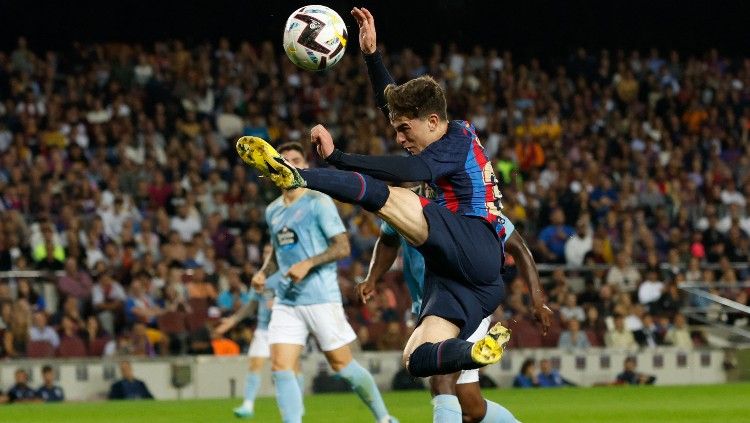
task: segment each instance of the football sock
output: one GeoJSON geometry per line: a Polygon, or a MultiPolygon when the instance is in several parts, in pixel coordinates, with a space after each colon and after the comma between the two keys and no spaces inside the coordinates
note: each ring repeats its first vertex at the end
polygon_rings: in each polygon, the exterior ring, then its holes
{"type": "Polygon", "coordinates": [[[491,401],[485,399],[487,406],[487,410],[484,418],[479,423],[517,423],[517,421],[511,412],[501,405],[491,401]]]}
{"type": "Polygon", "coordinates": [[[376,212],[384,206],[389,196],[389,188],[385,182],[360,173],[326,168],[314,168],[312,169],[298,169],[299,173],[306,182],[308,188],[327,194],[336,199],[343,202],[361,205],[366,211],[376,212]]]}
{"type": "Polygon", "coordinates": [[[275,385],[276,397],[282,420],[285,423],[300,423],[302,416],[302,399],[299,387],[294,372],[290,371],[273,371],[273,378],[275,385]]]}
{"type": "Polygon", "coordinates": [[[462,423],[462,411],[458,399],[455,395],[450,395],[443,394],[435,396],[432,400],[433,408],[433,423],[462,423]]]}
{"type": "Polygon", "coordinates": [[[438,343],[425,343],[416,348],[410,355],[408,365],[408,371],[412,376],[421,377],[425,377],[440,374],[448,374],[463,370],[475,369],[483,366],[474,362],[471,356],[472,343],[456,338],[452,338],[438,343]]]}
{"type": "Polygon", "coordinates": [[[338,372],[338,376],[346,380],[351,386],[353,390],[370,409],[378,422],[388,417],[388,412],[378,388],[371,374],[359,364],[356,360],[352,360],[349,364],[338,372]]]}
{"type": "Polygon", "coordinates": [[[254,408],[254,401],[257,395],[261,382],[261,378],[259,373],[255,372],[250,372],[246,374],[244,393],[244,399],[243,406],[248,409],[253,410],[254,408]]]}
{"type": "Polygon", "coordinates": [[[304,374],[300,372],[296,374],[296,379],[302,396],[304,396],[305,392],[305,379],[304,374]]]}
{"type": "Polygon", "coordinates": [[[305,379],[304,374],[300,372],[296,374],[296,379],[300,390],[302,403],[302,409],[301,413],[304,417],[305,413],[304,401],[305,389],[305,379]]]}

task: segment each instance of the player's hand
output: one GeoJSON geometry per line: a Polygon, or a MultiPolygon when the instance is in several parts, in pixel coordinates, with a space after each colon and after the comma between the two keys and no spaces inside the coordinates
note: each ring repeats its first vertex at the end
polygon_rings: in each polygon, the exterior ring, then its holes
{"type": "Polygon", "coordinates": [[[266,277],[265,273],[263,271],[258,271],[252,278],[251,280],[251,284],[252,288],[256,290],[257,292],[261,292],[263,291],[265,287],[266,277]]]}
{"type": "Polygon", "coordinates": [[[334,149],[334,145],[332,136],[326,128],[319,124],[311,129],[311,144],[316,147],[316,150],[321,158],[325,159],[333,153],[334,149]]]}
{"type": "Polygon", "coordinates": [[[221,319],[220,324],[213,330],[214,337],[220,337],[224,335],[227,331],[233,327],[236,323],[235,319],[231,317],[221,319]]]}
{"type": "Polygon", "coordinates": [[[361,50],[366,54],[373,54],[376,50],[376,35],[374,19],[371,13],[365,8],[355,8],[350,12],[355,18],[359,27],[359,41],[361,50]]]}
{"type": "Polygon", "coordinates": [[[551,309],[547,305],[543,304],[539,304],[534,306],[534,311],[533,313],[536,319],[541,323],[542,327],[542,334],[546,336],[551,325],[551,320],[553,313],[551,309]]]}
{"type": "Polygon", "coordinates": [[[291,266],[287,272],[285,276],[291,279],[295,283],[299,283],[309,272],[312,267],[312,263],[308,260],[303,260],[291,266]]]}
{"type": "Polygon", "coordinates": [[[375,292],[375,285],[374,281],[366,280],[356,285],[356,289],[359,296],[363,304],[366,304],[368,300],[374,296],[375,292]]]}

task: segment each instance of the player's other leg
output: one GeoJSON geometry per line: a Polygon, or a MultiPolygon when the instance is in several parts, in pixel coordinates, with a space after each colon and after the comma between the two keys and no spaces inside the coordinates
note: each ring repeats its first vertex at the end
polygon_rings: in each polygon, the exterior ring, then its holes
{"type": "Polygon", "coordinates": [[[272,372],[278,408],[284,423],[300,423],[304,413],[303,396],[296,374],[299,368],[299,360],[309,333],[305,322],[300,316],[296,307],[276,303],[273,307],[268,330],[271,358],[272,372]]]}
{"type": "Polygon", "coordinates": [[[261,385],[261,375],[260,373],[267,357],[257,357],[251,356],[249,360],[249,371],[246,375],[245,379],[244,394],[244,399],[242,404],[233,410],[235,416],[242,418],[250,418],[254,416],[254,403],[259,389],[261,385]]]}
{"type": "Polygon", "coordinates": [[[276,394],[277,403],[283,423],[301,423],[304,412],[303,398],[295,371],[296,363],[300,356],[304,345],[296,344],[285,344],[277,343],[271,345],[272,367],[272,371],[276,394]]]}
{"type": "Polygon", "coordinates": [[[347,321],[342,305],[338,303],[326,303],[302,306],[298,306],[300,313],[304,316],[310,331],[315,337],[329,364],[339,377],[347,381],[361,400],[370,410],[377,423],[396,423],[397,421],[394,417],[390,416],[379,390],[370,372],[364,368],[353,358],[349,344],[356,339],[356,335],[347,321]]]}
{"type": "Polygon", "coordinates": [[[268,341],[268,331],[264,329],[257,329],[254,334],[251,344],[248,351],[249,361],[249,371],[246,375],[244,390],[244,400],[241,405],[233,410],[236,417],[249,418],[254,415],[254,403],[259,389],[261,385],[261,377],[260,372],[267,359],[270,358],[270,347],[268,341]]]}
{"type": "Polygon", "coordinates": [[[427,268],[425,275],[425,288],[420,322],[407,343],[402,356],[403,362],[411,375],[419,377],[453,373],[462,370],[475,369],[498,361],[502,356],[504,344],[509,340],[510,332],[499,324],[490,329],[488,333],[482,333],[480,341],[472,342],[468,339],[479,326],[483,319],[493,312],[502,296],[503,288],[497,284],[489,284],[472,287],[456,283],[449,278],[441,277],[427,268]],[[474,354],[478,350],[481,354],[474,354]]]}

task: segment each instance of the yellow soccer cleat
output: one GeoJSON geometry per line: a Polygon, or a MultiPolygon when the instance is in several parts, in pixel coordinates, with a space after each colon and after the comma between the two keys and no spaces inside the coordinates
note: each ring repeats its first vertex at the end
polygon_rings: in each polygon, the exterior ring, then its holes
{"type": "Polygon", "coordinates": [[[485,337],[473,344],[471,352],[472,359],[479,364],[488,365],[496,363],[501,360],[504,353],[504,346],[510,339],[511,331],[498,322],[490,329],[485,337]]]}
{"type": "Polygon", "coordinates": [[[267,142],[260,138],[252,136],[243,136],[236,142],[236,149],[241,159],[247,164],[252,166],[258,170],[262,175],[267,176],[281,189],[292,189],[306,186],[305,182],[295,167],[290,164],[267,142]]]}

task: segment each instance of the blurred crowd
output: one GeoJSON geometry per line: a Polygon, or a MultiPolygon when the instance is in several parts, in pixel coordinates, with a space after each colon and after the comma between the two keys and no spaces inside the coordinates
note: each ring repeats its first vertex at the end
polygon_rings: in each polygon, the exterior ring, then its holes
{"type": "MultiPolygon", "coordinates": [[[[41,279],[5,277],[0,280],[0,356],[207,353],[221,347],[210,331],[213,324],[248,300],[249,280],[259,266],[268,240],[263,208],[280,193],[237,161],[233,141],[240,135],[256,135],[275,142],[305,141],[308,128],[321,121],[332,131],[339,149],[360,154],[404,154],[392,140],[393,131],[375,106],[363,59],[351,53],[325,74],[298,70],[271,42],[231,44],[228,40],[187,46],[178,40],[151,44],[75,44],[63,51],[44,51],[20,38],[14,51],[0,53],[0,270],[58,271],[60,275],[41,279]]],[[[698,56],[681,56],[679,52],[573,51],[567,59],[547,63],[535,58],[517,62],[510,52],[478,47],[466,53],[453,46],[434,45],[426,54],[381,49],[388,67],[398,83],[428,73],[446,87],[450,116],[474,123],[502,181],[504,211],[528,242],[538,263],[603,266],[545,274],[548,302],[558,316],[552,335],[538,336],[530,315],[528,294],[511,261],[505,274],[508,296],[496,319],[511,321],[517,345],[583,348],[591,344],[627,347],[672,344],[688,348],[705,340],[690,331],[679,310],[686,305],[718,314],[706,300],[684,297],[679,284],[701,282],[711,291],[747,305],[749,291],[738,284],[747,280],[750,236],[750,59],[730,59],[713,50],[698,56]]],[[[347,311],[363,349],[399,349],[414,322],[398,265],[382,284],[377,300],[361,306],[353,287],[363,277],[380,225],[373,215],[342,203],[339,210],[351,237],[352,257],[340,263],[340,283],[347,311]]],[[[247,345],[252,334],[252,321],[230,334],[239,349],[247,345]]]]}

